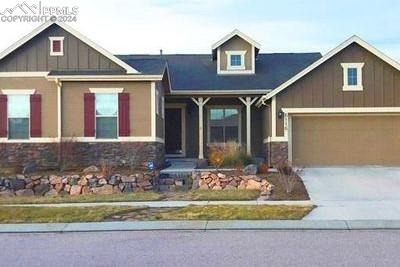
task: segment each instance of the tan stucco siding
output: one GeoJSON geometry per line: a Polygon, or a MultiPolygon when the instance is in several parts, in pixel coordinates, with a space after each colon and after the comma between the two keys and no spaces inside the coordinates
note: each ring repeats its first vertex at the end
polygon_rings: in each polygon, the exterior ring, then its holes
{"type": "Polygon", "coordinates": [[[124,69],[73,35],[56,25],[52,25],[47,29],[42,32],[4,58],[0,63],[0,72],[7,71],[7,72],[26,71],[37,71],[64,70],[69,69],[73,70],[102,69],[123,70],[124,69]],[[63,43],[64,47],[64,56],[50,56],[50,43],[49,36],[60,36],[65,38],[63,43]]]}
{"type": "Polygon", "coordinates": [[[124,92],[130,94],[130,118],[131,136],[140,137],[147,137],[151,136],[151,82],[64,82],[62,88],[62,119],[63,123],[62,128],[63,137],[82,137],[84,134],[84,93],[90,92],[88,88],[124,88],[124,92]]]}
{"type": "MultiPolygon", "coordinates": [[[[156,136],[160,138],[164,139],[164,118],[163,116],[164,112],[162,109],[164,108],[162,104],[162,99],[164,95],[164,92],[163,87],[161,82],[156,82],[156,91],[158,91],[158,104],[159,102],[158,111],[158,115],[156,111],[156,136]]],[[[157,93],[156,96],[157,98],[157,93]]]]}
{"type": "MultiPolygon", "coordinates": [[[[400,106],[400,72],[373,54],[356,44],[352,44],[321,65],[277,95],[276,98],[276,114],[282,108],[300,108],[323,107],[377,107],[400,106]],[[363,87],[363,91],[343,91],[343,67],[339,64],[347,62],[365,62],[362,71],[363,87]]],[[[279,119],[277,115],[277,136],[283,136],[283,118],[279,119]]]]}
{"type": "Polygon", "coordinates": [[[227,56],[226,51],[246,51],[245,58],[245,69],[248,70],[252,70],[252,45],[238,36],[234,36],[220,47],[220,69],[223,70],[227,70],[227,56]]]}
{"type": "Polygon", "coordinates": [[[43,78],[0,78],[0,89],[35,89],[35,93],[41,95],[42,101],[42,137],[48,137],[50,138],[57,137],[57,87],[55,82],[50,82],[43,78]]]}

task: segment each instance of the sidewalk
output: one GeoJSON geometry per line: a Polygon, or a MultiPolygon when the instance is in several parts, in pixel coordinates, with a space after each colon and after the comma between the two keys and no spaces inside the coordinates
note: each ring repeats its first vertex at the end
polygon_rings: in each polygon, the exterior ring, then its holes
{"type": "Polygon", "coordinates": [[[284,221],[274,220],[262,220],[248,221],[235,220],[231,221],[146,221],[124,222],[110,222],[88,223],[57,223],[35,224],[0,224],[0,233],[56,233],[79,232],[93,232],[116,231],[147,231],[151,230],[155,231],[176,230],[211,231],[212,230],[361,230],[384,229],[400,229],[400,221],[357,221],[333,220],[329,221],[317,220],[288,220],[284,221]]]}
{"type": "Polygon", "coordinates": [[[184,207],[190,205],[284,205],[307,206],[312,206],[313,202],[308,200],[306,201],[260,201],[255,200],[251,201],[154,201],[120,202],[107,202],[85,203],[70,203],[48,204],[12,204],[0,205],[2,206],[25,207],[84,207],[107,206],[129,206],[133,207],[142,206],[147,206],[152,208],[173,207],[184,207]]]}

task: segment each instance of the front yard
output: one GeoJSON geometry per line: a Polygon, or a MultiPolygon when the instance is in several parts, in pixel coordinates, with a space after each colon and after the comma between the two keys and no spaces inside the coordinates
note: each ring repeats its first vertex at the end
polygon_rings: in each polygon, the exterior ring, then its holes
{"type": "Polygon", "coordinates": [[[108,206],[86,207],[6,207],[0,207],[0,223],[60,223],[83,222],[120,221],[129,221],[172,220],[300,220],[311,211],[314,207],[284,206],[274,206],[260,205],[256,206],[246,205],[219,205],[199,206],[191,205],[183,208],[161,208],[135,207],[108,206]]]}

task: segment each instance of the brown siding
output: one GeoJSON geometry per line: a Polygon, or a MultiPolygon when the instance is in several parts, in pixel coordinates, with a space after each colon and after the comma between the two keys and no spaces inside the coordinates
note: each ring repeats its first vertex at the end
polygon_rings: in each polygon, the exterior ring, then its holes
{"type": "Polygon", "coordinates": [[[55,82],[50,82],[43,78],[0,78],[0,89],[36,89],[35,93],[42,95],[42,137],[57,137],[57,88],[55,82]]]}
{"type": "Polygon", "coordinates": [[[227,56],[225,52],[227,51],[238,50],[243,50],[247,51],[245,55],[245,69],[247,70],[251,70],[252,68],[252,45],[238,36],[234,36],[220,47],[220,64],[221,70],[226,70],[227,68],[227,56]]]}
{"type": "Polygon", "coordinates": [[[104,69],[123,70],[123,68],[118,65],[68,32],[56,25],[53,25],[48,28],[14,51],[2,60],[0,64],[0,72],[11,71],[11,72],[20,71],[42,71],[74,69],[104,69]],[[52,36],[64,36],[64,56],[50,56],[50,44],[49,37],[52,36]]]}
{"type": "Polygon", "coordinates": [[[83,94],[89,92],[89,88],[124,88],[124,92],[129,93],[130,95],[130,114],[131,136],[151,136],[151,83],[149,82],[64,82],[62,89],[62,114],[63,124],[62,128],[63,136],[68,137],[83,137],[84,124],[83,119],[84,119],[83,112],[84,105],[83,100],[84,99],[83,94]]]}
{"type": "MultiPolygon", "coordinates": [[[[282,108],[301,108],[324,107],[373,107],[400,106],[400,72],[374,55],[358,45],[354,43],[340,52],[330,59],[293,84],[276,96],[277,112],[282,108]],[[342,88],[343,84],[343,69],[340,64],[345,62],[364,62],[363,73],[363,91],[356,92],[343,92],[342,88]]],[[[277,118],[277,136],[283,136],[283,119],[277,118]]]]}

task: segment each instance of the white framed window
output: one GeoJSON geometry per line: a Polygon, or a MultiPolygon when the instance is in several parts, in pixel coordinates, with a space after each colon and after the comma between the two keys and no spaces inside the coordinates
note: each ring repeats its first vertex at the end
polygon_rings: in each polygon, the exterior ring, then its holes
{"type": "Polygon", "coordinates": [[[7,103],[8,125],[8,139],[30,139],[30,94],[11,94],[7,96],[7,103]]]}
{"type": "Polygon", "coordinates": [[[224,106],[219,107],[208,107],[208,144],[217,143],[226,143],[230,141],[241,143],[241,111],[239,107],[224,106]]]}
{"type": "Polygon", "coordinates": [[[50,56],[62,56],[64,55],[63,50],[63,45],[64,37],[49,37],[50,43],[50,56]]]}
{"type": "Polygon", "coordinates": [[[364,65],[364,63],[342,63],[341,65],[343,69],[343,91],[361,91],[363,90],[362,77],[362,69],[364,65]]]}
{"type": "Polygon", "coordinates": [[[96,138],[101,139],[118,139],[118,93],[95,93],[95,103],[96,125],[96,138]]]}
{"type": "Polygon", "coordinates": [[[247,51],[225,51],[227,58],[227,70],[244,70],[245,68],[245,55],[247,51]]]}

